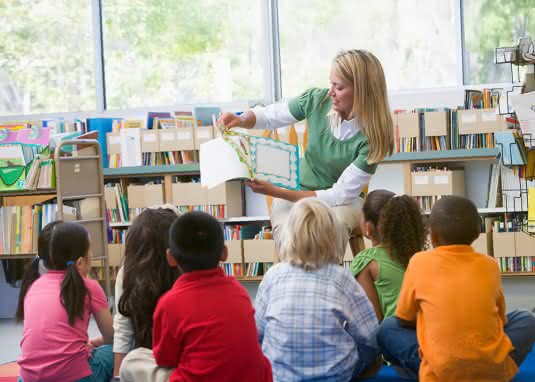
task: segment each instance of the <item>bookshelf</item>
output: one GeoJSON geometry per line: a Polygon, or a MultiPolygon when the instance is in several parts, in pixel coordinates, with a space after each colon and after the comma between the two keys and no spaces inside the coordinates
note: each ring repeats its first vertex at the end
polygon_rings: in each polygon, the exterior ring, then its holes
{"type": "Polygon", "coordinates": [[[391,156],[384,159],[383,163],[410,162],[416,162],[420,163],[441,161],[439,162],[469,160],[495,160],[500,152],[499,148],[475,148],[473,149],[441,150],[437,151],[404,152],[395,153],[391,156]]]}

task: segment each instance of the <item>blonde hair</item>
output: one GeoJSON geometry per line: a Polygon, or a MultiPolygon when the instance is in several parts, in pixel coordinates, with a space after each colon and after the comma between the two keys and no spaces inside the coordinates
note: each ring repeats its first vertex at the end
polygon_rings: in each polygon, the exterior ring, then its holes
{"type": "MultiPolygon", "coordinates": [[[[393,154],[394,142],[394,135],[392,119],[387,96],[386,82],[382,66],[378,59],[370,52],[363,50],[349,50],[340,52],[335,58],[332,67],[335,75],[344,82],[353,86],[354,94],[351,116],[355,117],[368,141],[369,151],[367,159],[369,164],[377,163],[383,160],[385,156],[393,154]]],[[[331,124],[338,125],[339,114],[332,109],[331,116],[331,124]]]]}
{"type": "Polygon", "coordinates": [[[341,228],[333,211],[326,203],[314,198],[304,198],[297,202],[292,208],[284,230],[281,246],[281,260],[308,270],[315,270],[326,264],[340,264],[343,256],[343,237],[341,228]]]}

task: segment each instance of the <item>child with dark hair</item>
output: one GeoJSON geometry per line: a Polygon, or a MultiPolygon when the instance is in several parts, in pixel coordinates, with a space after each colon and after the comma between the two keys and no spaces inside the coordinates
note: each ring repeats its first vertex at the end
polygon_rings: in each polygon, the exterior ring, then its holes
{"type": "Polygon", "coordinates": [[[222,227],[216,219],[206,213],[194,212],[180,216],[169,229],[169,248],[167,252],[167,259],[170,266],[179,268],[183,273],[170,291],[163,295],[158,302],[153,319],[152,352],[145,348],[139,348],[129,353],[123,361],[120,376],[121,381],[200,381],[248,381],[263,382],[272,380],[271,367],[259,345],[252,304],[246,290],[232,277],[227,277],[218,263],[226,260],[227,254],[222,227]]]}
{"type": "Polygon", "coordinates": [[[159,299],[164,293],[171,289],[174,283],[180,275],[179,269],[175,267],[170,267],[166,259],[166,252],[169,247],[169,229],[178,216],[175,211],[168,208],[152,208],[144,211],[135,219],[126,236],[124,266],[119,270],[115,286],[117,306],[117,312],[114,318],[114,375],[118,376],[122,361],[128,352],[139,347],[152,348],[152,335],[153,321],[152,317],[159,299]]]}
{"type": "Polygon", "coordinates": [[[27,267],[23,276],[20,290],[16,316],[17,321],[23,321],[24,315],[24,299],[32,283],[48,271],[49,251],[50,241],[53,229],[56,225],[63,222],[58,220],[48,223],[39,233],[37,246],[38,254],[27,267]]]}
{"type": "Polygon", "coordinates": [[[426,237],[422,217],[418,206],[412,197],[406,195],[398,196],[387,190],[375,190],[368,194],[363,206],[361,222],[361,229],[363,233],[371,242],[374,247],[363,250],[354,258],[350,269],[366,293],[373,305],[378,318],[380,320],[394,315],[403,278],[409,260],[415,253],[424,249],[426,237]]]}
{"type": "Polygon", "coordinates": [[[421,381],[510,381],[531,349],[535,340],[535,317],[528,311],[515,311],[506,315],[505,302],[501,285],[501,275],[495,260],[486,255],[476,253],[470,245],[478,237],[480,230],[480,218],[477,209],[470,200],[457,196],[448,196],[437,201],[432,210],[430,220],[431,239],[434,249],[414,255],[407,268],[398,303],[396,315],[383,321],[378,334],[378,342],[385,359],[400,367],[405,376],[419,377],[421,381]]]}
{"type": "Polygon", "coordinates": [[[92,257],[88,232],[83,226],[75,223],[57,223],[52,230],[50,240],[50,250],[47,265],[50,270],[34,281],[23,298],[24,330],[21,344],[22,354],[19,360],[21,376],[18,381],[30,382],[35,381],[109,381],[112,374],[113,360],[111,345],[106,345],[92,349],[98,344],[111,344],[113,335],[112,321],[105,294],[97,281],[85,279],[91,267],[92,257]],[[89,342],[87,331],[91,314],[94,318],[103,337],[89,342]]]}

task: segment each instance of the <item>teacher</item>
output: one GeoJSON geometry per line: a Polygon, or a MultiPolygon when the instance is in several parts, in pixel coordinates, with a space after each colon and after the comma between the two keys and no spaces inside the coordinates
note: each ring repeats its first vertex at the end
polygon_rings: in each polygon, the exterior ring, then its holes
{"type": "Polygon", "coordinates": [[[293,203],[304,197],[316,197],[331,206],[344,230],[344,243],[348,241],[351,231],[359,226],[363,201],[361,193],[375,172],[378,163],[393,152],[394,142],[392,120],[388,103],[385,78],[381,63],[372,53],[364,50],[350,50],[339,53],[334,59],[330,75],[330,85],[328,89],[311,88],[292,100],[250,110],[239,116],[229,113],[224,113],[217,124],[230,128],[239,127],[251,129],[278,129],[308,118],[308,143],[304,157],[300,163],[300,190],[290,190],[278,187],[266,181],[254,180],[245,182],[254,192],[274,196],[271,215],[274,237],[279,243],[282,228],[286,221],[293,203]]]}

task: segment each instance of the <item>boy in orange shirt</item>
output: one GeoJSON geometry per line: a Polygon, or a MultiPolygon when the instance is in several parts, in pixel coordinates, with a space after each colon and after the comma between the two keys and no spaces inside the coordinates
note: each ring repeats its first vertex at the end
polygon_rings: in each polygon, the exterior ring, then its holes
{"type": "Polygon", "coordinates": [[[470,245],[478,237],[480,230],[480,217],[474,204],[467,199],[455,196],[441,198],[434,206],[430,218],[431,240],[435,249],[418,253],[411,258],[402,284],[395,317],[384,320],[378,334],[378,343],[385,359],[400,367],[406,375],[415,377],[419,374],[420,381],[510,381],[531,349],[535,340],[535,317],[528,311],[515,311],[506,315],[499,268],[493,258],[475,252],[470,245]]]}

